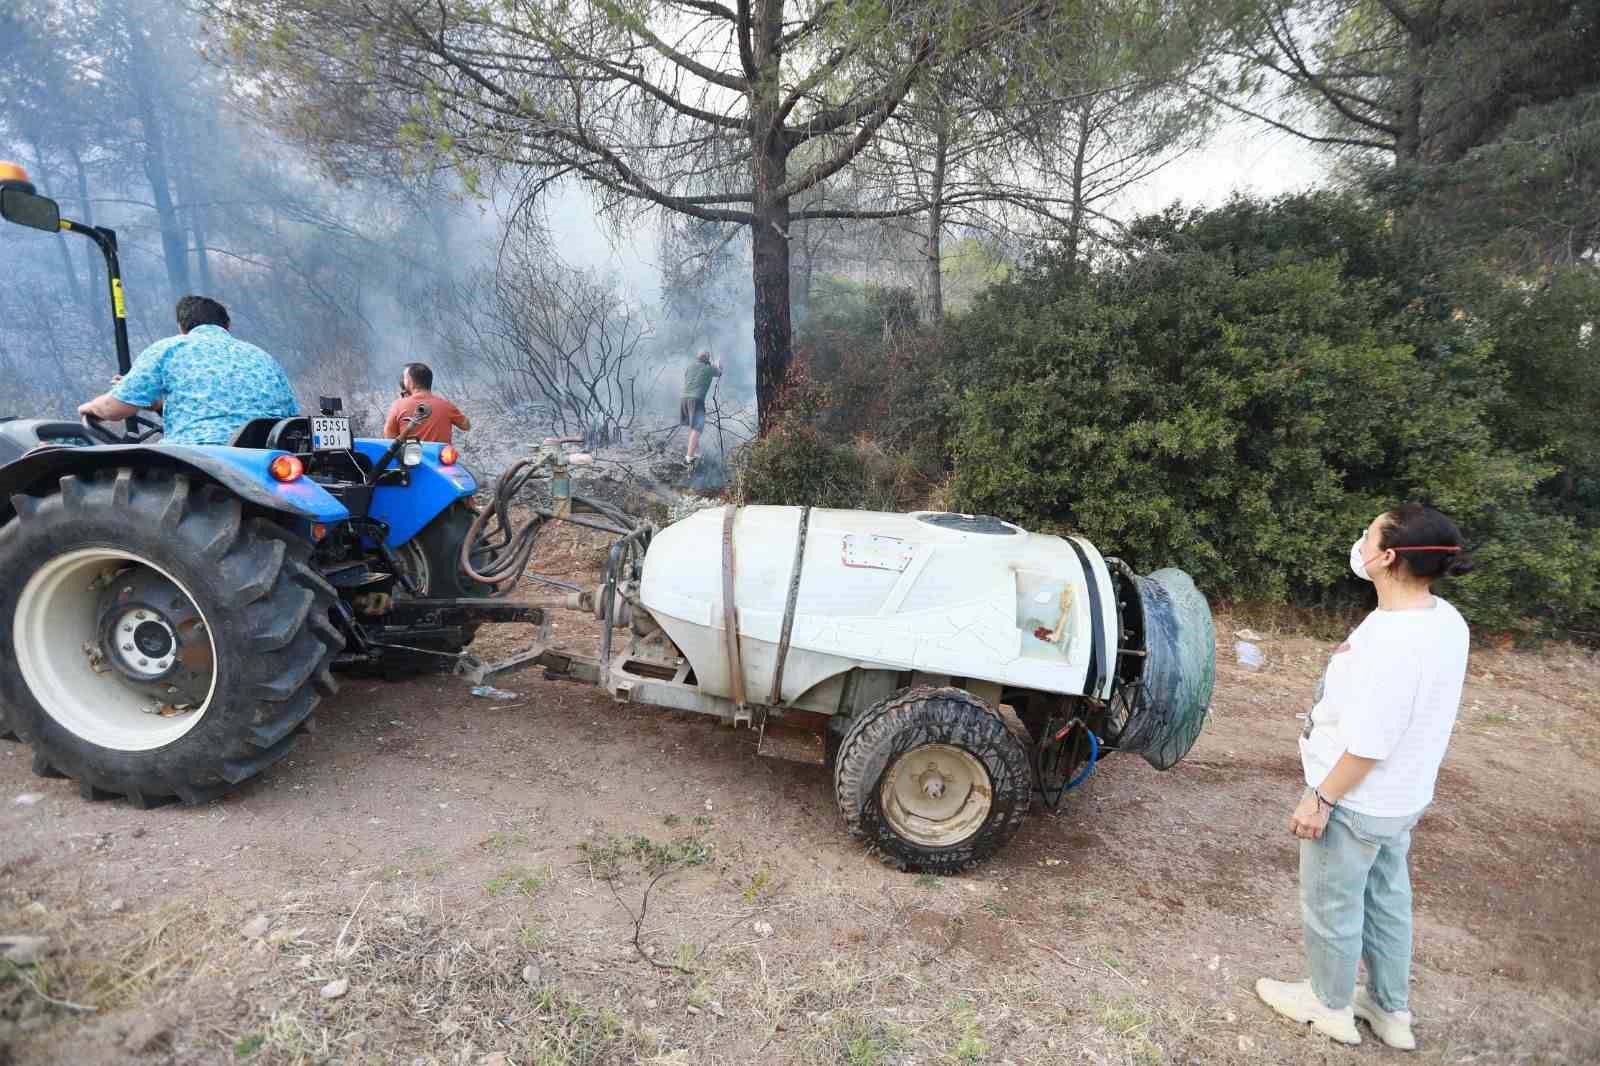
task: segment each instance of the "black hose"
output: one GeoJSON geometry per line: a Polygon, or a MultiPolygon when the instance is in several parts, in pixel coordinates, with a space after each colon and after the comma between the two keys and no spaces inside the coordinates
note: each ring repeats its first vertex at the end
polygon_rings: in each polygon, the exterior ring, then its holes
{"type": "MultiPolygon", "coordinates": [[[[543,459],[529,458],[516,461],[497,479],[489,506],[478,513],[463,540],[459,562],[462,571],[469,579],[492,586],[498,595],[509,591],[524,574],[546,523],[558,520],[619,535],[632,531],[636,521],[612,505],[585,497],[572,496],[573,514],[559,517],[551,511],[535,508],[528,522],[518,525],[511,515],[511,505],[529,483],[542,474],[543,459]],[[609,521],[599,523],[584,516],[592,514],[609,521]]],[[[538,574],[526,574],[537,582],[571,591],[581,591],[577,585],[538,574]]]]}

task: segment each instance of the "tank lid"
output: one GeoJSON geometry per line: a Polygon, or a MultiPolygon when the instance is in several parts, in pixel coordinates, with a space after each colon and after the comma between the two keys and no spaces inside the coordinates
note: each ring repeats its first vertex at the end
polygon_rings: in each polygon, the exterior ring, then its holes
{"type": "Polygon", "coordinates": [[[1015,536],[1024,532],[1021,528],[992,516],[963,514],[950,512],[919,512],[915,514],[917,520],[936,527],[957,532],[978,534],[1015,536]]]}

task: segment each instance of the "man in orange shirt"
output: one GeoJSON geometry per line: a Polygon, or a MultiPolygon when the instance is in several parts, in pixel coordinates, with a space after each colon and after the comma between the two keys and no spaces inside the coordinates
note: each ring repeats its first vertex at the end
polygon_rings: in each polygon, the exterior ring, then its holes
{"type": "Polygon", "coordinates": [[[467,432],[471,427],[470,420],[450,401],[432,392],[433,373],[425,363],[412,362],[403,369],[401,380],[401,397],[389,408],[383,434],[391,440],[399,435],[402,420],[413,415],[420,404],[427,403],[430,409],[429,416],[420,423],[416,435],[420,440],[452,444],[453,426],[467,432]]]}

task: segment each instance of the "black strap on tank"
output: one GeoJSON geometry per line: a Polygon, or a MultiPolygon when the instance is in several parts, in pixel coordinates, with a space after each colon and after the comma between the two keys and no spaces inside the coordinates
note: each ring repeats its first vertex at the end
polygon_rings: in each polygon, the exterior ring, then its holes
{"type": "Polygon", "coordinates": [[[780,706],[782,702],[781,687],[784,667],[790,643],[802,571],[809,519],[810,506],[800,508],[796,549],[791,574],[769,702],[770,706],[780,706]]]}
{"type": "Polygon", "coordinates": [[[722,531],[723,585],[723,607],[727,658],[733,697],[736,707],[735,722],[748,719],[747,704],[741,656],[738,614],[735,599],[736,577],[736,558],[734,542],[734,525],[739,506],[732,504],[726,505],[722,531]]]}
{"type": "Polygon", "coordinates": [[[1091,653],[1087,672],[1094,680],[1084,694],[1098,699],[1105,680],[1108,660],[1105,643],[1105,636],[1098,583],[1087,554],[1077,540],[1068,537],[1067,542],[1071,545],[1079,560],[1083,571],[1088,594],[1091,618],[1091,653]]]}

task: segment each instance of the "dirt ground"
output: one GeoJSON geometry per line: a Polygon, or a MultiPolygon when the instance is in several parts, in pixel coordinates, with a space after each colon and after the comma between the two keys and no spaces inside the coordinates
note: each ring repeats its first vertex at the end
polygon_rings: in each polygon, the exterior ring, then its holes
{"type": "MultiPolygon", "coordinates": [[[[1341,1049],[1272,1016],[1250,990],[1256,976],[1300,974],[1295,847],[1285,823],[1299,790],[1295,735],[1329,642],[1267,629],[1264,669],[1234,666],[1232,630],[1255,620],[1222,616],[1215,709],[1196,747],[1175,770],[1158,774],[1134,756],[1110,757],[1055,815],[1038,806],[1013,845],[974,874],[946,880],[887,870],[844,836],[825,769],[757,759],[754,735],[697,717],[615,705],[596,693],[526,673],[497,680],[515,700],[476,699],[459,678],[348,682],[292,757],[230,797],[203,807],[143,811],[80,799],[73,782],[33,777],[26,748],[0,743],[0,933],[45,934],[48,954],[32,967],[0,966],[0,1063],[444,1063],[474,1066],[575,1063],[1325,1063],[1396,1057],[1369,1035],[1359,1049],[1341,1049]]],[[[1417,1063],[1592,1063],[1600,1061],[1600,659],[1557,645],[1536,652],[1478,649],[1437,801],[1415,833],[1417,1063]]],[[[515,631],[484,643],[514,647],[515,631]]]]}

